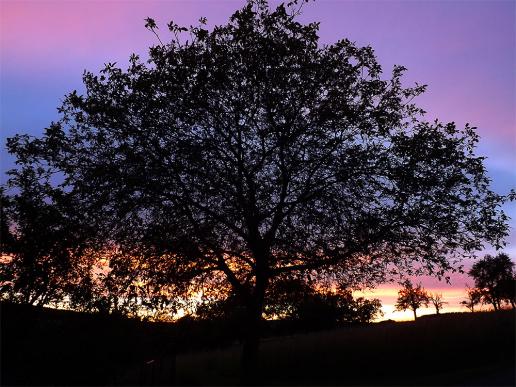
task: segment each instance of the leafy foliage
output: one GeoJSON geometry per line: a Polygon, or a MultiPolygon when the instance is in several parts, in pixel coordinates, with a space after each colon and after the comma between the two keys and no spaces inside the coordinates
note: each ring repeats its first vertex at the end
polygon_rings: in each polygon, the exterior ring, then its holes
{"type": "Polygon", "coordinates": [[[310,297],[302,300],[297,307],[295,313],[292,318],[297,319],[309,326],[322,327],[333,327],[340,324],[351,323],[363,323],[370,322],[382,314],[381,309],[381,303],[379,299],[368,300],[361,297],[354,299],[350,290],[342,290],[335,293],[331,292],[321,294],[315,293],[310,297]]]}
{"type": "Polygon", "coordinates": [[[470,288],[468,287],[466,291],[467,295],[467,299],[460,302],[461,305],[466,306],[471,312],[475,312],[474,311],[475,306],[482,303],[483,297],[483,292],[481,289],[475,288],[470,288]]]}
{"type": "Polygon", "coordinates": [[[150,317],[164,309],[171,315],[178,308],[169,297],[173,292],[171,284],[160,286],[156,284],[159,270],[163,268],[163,261],[142,267],[137,257],[129,257],[120,253],[115,245],[100,244],[91,236],[95,234],[94,229],[81,222],[81,213],[76,211],[72,195],[52,186],[42,168],[25,168],[13,174],[9,184],[17,190],[10,196],[1,191],[2,217],[2,258],[0,262],[0,294],[2,299],[26,304],[41,305],[53,304],[78,310],[106,313],[129,314],[150,317]]]}
{"type": "MultiPolygon", "coordinates": [[[[290,321],[309,329],[327,328],[349,323],[365,323],[370,322],[382,314],[380,300],[376,299],[369,300],[362,297],[354,298],[351,291],[347,289],[326,289],[318,287],[317,289],[303,281],[290,279],[292,280],[275,281],[268,290],[268,295],[264,310],[264,316],[269,319],[290,321]]],[[[207,300],[198,306],[195,314],[198,318],[206,320],[225,320],[234,323],[245,319],[245,311],[237,295],[232,295],[226,298],[217,300],[207,300]]]]}
{"type": "Polygon", "coordinates": [[[501,309],[502,302],[510,303],[514,306],[515,281],[514,264],[506,253],[500,253],[495,256],[487,255],[482,259],[474,264],[469,273],[475,280],[475,287],[481,290],[484,303],[492,304],[495,310],[501,309]]]}
{"type": "Polygon", "coordinates": [[[308,326],[329,327],[346,323],[361,323],[370,322],[382,314],[380,300],[376,299],[369,300],[362,297],[354,298],[351,290],[343,287],[332,289],[324,286],[320,283],[310,285],[298,280],[290,280],[272,284],[270,291],[270,296],[265,306],[265,315],[271,318],[282,318],[302,322],[308,326]]]}
{"type": "Polygon", "coordinates": [[[72,213],[69,198],[62,190],[52,188],[44,179],[44,171],[40,169],[24,168],[12,176],[11,183],[18,188],[18,192],[8,197],[2,191],[2,259],[0,263],[0,298],[35,305],[43,305],[61,300],[74,273],[74,264],[83,254],[81,242],[83,237],[75,226],[77,218],[72,213]]]}

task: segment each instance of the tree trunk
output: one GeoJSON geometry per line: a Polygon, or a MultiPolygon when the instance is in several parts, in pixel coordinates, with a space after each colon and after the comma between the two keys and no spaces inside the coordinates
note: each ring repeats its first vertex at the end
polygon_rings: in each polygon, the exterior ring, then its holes
{"type": "Polygon", "coordinates": [[[416,309],[413,309],[414,319],[415,320],[417,320],[416,309]]]}
{"type": "Polygon", "coordinates": [[[254,385],[258,384],[257,379],[257,367],[260,337],[260,333],[256,331],[252,332],[249,330],[246,335],[244,339],[241,358],[242,367],[241,369],[242,375],[241,380],[243,385],[254,385]]]}
{"type": "Polygon", "coordinates": [[[267,284],[267,277],[261,272],[257,272],[254,290],[249,296],[247,300],[246,310],[245,333],[241,360],[242,370],[241,368],[242,375],[241,382],[245,385],[255,385],[259,384],[257,368],[258,369],[259,348],[262,324],[262,315],[264,303],[265,291],[267,284]]]}

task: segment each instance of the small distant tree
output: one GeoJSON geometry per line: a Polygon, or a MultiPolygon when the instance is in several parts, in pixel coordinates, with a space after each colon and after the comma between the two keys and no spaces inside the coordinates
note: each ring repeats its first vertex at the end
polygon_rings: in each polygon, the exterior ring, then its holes
{"type": "Polygon", "coordinates": [[[467,299],[462,301],[461,302],[460,304],[466,307],[472,312],[474,312],[474,307],[482,302],[482,290],[477,288],[469,288],[468,286],[467,291],[467,299]]]}
{"type": "Polygon", "coordinates": [[[379,317],[383,316],[381,300],[377,299],[366,299],[362,297],[359,297],[354,300],[354,314],[356,321],[361,322],[370,322],[379,317]]]}
{"type": "Polygon", "coordinates": [[[502,302],[510,303],[512,297],[512,303],[514,306],[514,291],[511,286],[512,281],[514,281],[514,264],[506,253],[500,253],[495,256],[487,255],[481,260],[475,263],[469,273],[474,279],[476,287],[483,290],[483,297],[485,302],[491,304],[495,310],[500,310],[502,302]]]}
{"type": "Polygon", "coordinates": [[[403,281],[403,288],[398,292],[398,296],[397,301],[395,305],[395,310],[400,311],[404,311],[408,309],[412,310],[414,314],[414,320],[418,319],[417,318],[416,310],[423,306],[427,307],[430,301],[429,295],[420,283],[414,287],[410,280],[403,281]]]}
{"type": "Polygon", "coordinates": [[[430,294],[429,295],[429,300],[432,304],[436,310],[436,314],[440,314],[440,310],[442,310],[445,304],[449,303],[444,301],[443,300],[442,294],[438,293],[432,293],[430,294]]]}

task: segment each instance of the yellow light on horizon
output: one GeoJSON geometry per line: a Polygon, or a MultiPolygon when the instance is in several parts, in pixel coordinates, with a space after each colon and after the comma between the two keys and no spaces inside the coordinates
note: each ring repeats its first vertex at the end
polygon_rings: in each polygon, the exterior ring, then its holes
{"type": "MultiPolygon", "coordinates": [[[[377,288],[353,292],[353,297],[376,298],[380,299],[382,306],[382,311],[384,315],[376,319],[375,322],[386,320],[403,321],[409,321],[414,320],[413,310],[399,311],[395,311],[395,305],[398,295],[399,287],[394,285],[382,285],[377,288]]],[[[438,293],[443,295],[443,301],[447,302],[439,313],[468,312],[467,308],[459,303],[467,298],[466,290],[459,288],[443,288],[426,288],[427,292],[432,293],[438,293]]],[[[436,314],[436,310],[431,303],[428,307],[423,307],[417,310],[417,317],[427,315],[436,314]]]]}

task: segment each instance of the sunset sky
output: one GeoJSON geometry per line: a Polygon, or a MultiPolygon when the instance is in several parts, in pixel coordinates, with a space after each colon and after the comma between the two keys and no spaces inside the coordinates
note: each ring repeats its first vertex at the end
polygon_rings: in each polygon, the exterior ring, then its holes
{"type": "MultiPolygon", "coordinates": [[[[481,138],[479,153],[487,157],[486,164],[496,192],[503,194],[516,187],[516,40],[515,22],[516,1],[340,1],[321,0],[305,5],[302,19],[307,22],[320,21],[321,42],[330,43],[345,37],[361,45],[372,45],[387,74],[395,63],[407,66],[406,84],[421,83],[428,84],[427,94],[419,98],[419,103],[427,112],[428,120],[454,121],[460,126],[468,122],[477,127],[481,138]]],[[[107,61],[125,65],[131,53],[145,54],[148,46],[158,43],[154,35],[144,28],[144,17],[153,17],[158,23],[162,39],[167,39],[166,23],[171,20],[184,25],[196,24],[200,16],[207,16],[209,26],[225,23],[230,14],[246,2],[240,0],[168,1],[108,1],[92,0],[46,1],[0,0],[0,127],[2,135],[1,163],[2,183],[6,180],[4,172],[13,166],[13,159],[5,152],[5,139],[17,133],[42,134],[45,127],[58,117],[56,109],[64,95],[73,89],[82,90],[81,75],[85,69],[98,72],[107,61]]],[[[465,284],[472,281],[465,275],[453,275],[451,286],[426,277],[421,280],[429,290],[442,292],[450,310],[456,310],[464,295],[465,284]]],[[[516,203],[504,206],[511,219],[512,230],[506,250],[512,259],[516,259],[516,203]]],[[[384,300],[385,312],[392,313],[396,290],[392,285],[383,285],[373,295],[384,300]]],[[[410,314],[386,314],[386,318],[404,318],[410,314]]]]}

